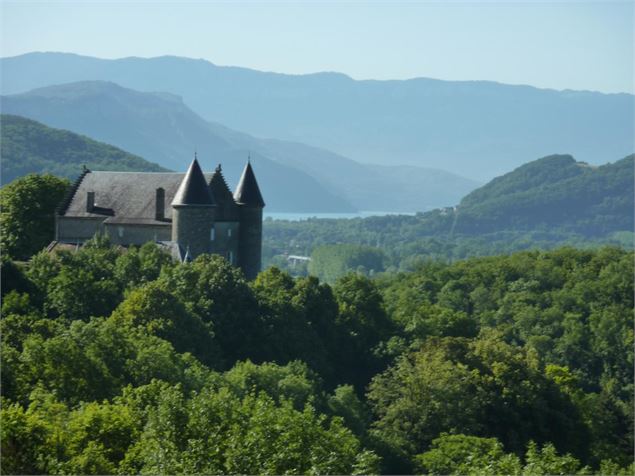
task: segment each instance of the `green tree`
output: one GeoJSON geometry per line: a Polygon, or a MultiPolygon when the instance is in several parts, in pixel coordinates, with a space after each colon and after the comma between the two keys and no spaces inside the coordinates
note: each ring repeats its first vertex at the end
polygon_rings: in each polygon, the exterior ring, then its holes
{"type": "Polygon", "coordinates": [[[301,410],[307,403],[318,404],[321,397],[321,383],[319,377],[302,362],[298,361],[293,361],[283,366],[272,363],[265,363],[257,365],[249,361],[237,363],[233,368],[224,374],[224,380],[234,394],[243,397],[251,393],[264,392],[278,403],[284,400],[291,401],[296,409],[301,410]]]}
{"type": "Polygon", "coordinates": [[[152,242],[148,242],[139,248],[132,246],[128,248],[126,253],[121,254],[117,259],[115,264],[114,273],[117,280],[121,282],[126,289],[131,289],[139,285],[147,283],[156,280],[164,267],[168,269],[174,267],[174,262],[171,256],[152,242]]]}
{"type": "Polygon", "coordinates": [[[312,274],[327,282],[332,283],[339,278],[352,271],[356,271],[364,275],[370,275],[384,271],[384,262],[386,258],[383,252],[379,249],[367,246],[352,244],[338,244],[336,245],[326,245],[320,246],[314,249],[311,255],[311,260],[309,264],[308,271],[312,274]]]}
{"type": "Polygon", "coordinates": [[[213,339],[213,333],[201,320],[199,316],[187,310],[184,304],[179,301],[175,296],[163,289],[162,283],[152,282],[133,290],[112,314],[111,318],[116,325],[129,326],[147,334],[156,336],[166,340],[172,344],[177,352],[190,352],[202,361],[210,366],[218,366],[219,360],[219,353],[217,345],[213,339]]]}
{"type": "Polygon", "coordinates": [[[401,449],[406,459],[425,450],[441,432],[455,432],[497,438],[509,449],[520,452],[530,440],[542,442],[553,441],[561,449],[585,454],[585,430],[581,417],[568,396],[562,393],[543,373],[532,354],[504,343],[497,335],[472,341],[456,338],[428,339],[418,351],[400,359],[396,365],[373,380],[368,397],[378,418],[374,424],[374,434],[392,446],[401,449]]]}
{"type": "Polygon", "coordinates": [[[496,438],[484,438],[459,434],[443,434],[433,440],[429,450],[416,457],[417,466],[424,474],[439,475],[521,475],[521,461],[515,454],[506,454],[502,445],[496,438]]]}
{"type": "Polygon", "coordinates": [[[238,360],[249,358],[260,360],[257,350],[261,345],[262,330],[258,314],[258,305],[250,288],[241,271],[230,264],[219,255],[205,255],[198,256],[192,263],[171,267],[164,267],[160,279],[162,288],[174,295],[191,312],[198,316],[212,331],[228,367],[238,360]]]}
{"type": "Polygon", "coordinates": [[[325,343],[321,338],[319,332],[330,318],[329,314],[332,310],[329,297],[322,292],[317,281],[313,279],[296,281],[289,275],[276,268],[269,268],[259,274],[256,280],[251,285],[258,303],[263,329],[262,341],[258,347],[261,352],[261,361],[274,361],[280,365],[298,359],[307,363],[311,368],[319,373],[329,373],[329,363],[325,343]],[[318,309],[325,309],[324,315],[319,315],[318,309]],[[326,302],[322,301],[326,296],[326,302]]]}
{"type": "Polygon", "coordinates": [[[47,456],[45,448],[47,435],[46,423],[26,412],[19,404],[3,399],[0,411],[0,463],[3,474],[43,474],[47,472],[46,460],[47,456]]]}
{"type": "Polygon", "coordinates": [[[30,174],[24,177],[17,179],[0,189],[0,246],[4,253],[16,259],[26,259],[49,244],[54,239],[54,211],[63,198],[69,186],[68,180],[49,175],[30,174]]]}
{"type": "Polygon", "coordinates": [[[206,389],[196,395],[188,402],[177,389],[161,393],[157,406],[149,414],[148,422],[139,440],[128,454],[121,470],[132,473],[245,474],[346,474],[356,471],[373,474],[378,460],[361,448],[357,439],[344,427],[339,419],[328,420],[308,405],[301,411],[294,409],[290,401],[283,400],[278,404],[264,393],[247,395],[240,399],[225,388],[218,390],[206,389]]]}
{"type": "Polygon", "coordinates": [[[88,321],[91,316],[105,317],[109,315],[123,298],[123,284],[116,279],[114,271],[116,261],[122,252],[111,246],[109,238],[97,234],[76,252],[59,252],[56,257],[37,256],[34,265],[29,271],[29,275],[43,294],[44,308],[49,314],[75,320],[79,319],[88,321]]]}
{"type": "Polygon", "coordinates": [[[496,438],[483,438],[458,434],[454,435],[444,434],[434,440],[430,449],[416,458],[420,468],[427,474],[440,475],[469,475],[473,476],[506,475],[531,476],[592,474],[590,468],[581,466],[580,461],[568,454],[560,456],[550,442],[540,448],[533,442],[529,442],[524,457],[524,465],[517,455],[505,453],[504,448],[496,438]]]}
{"type": "Polygon", "coordinates": [[[380,343],[390,337],[393,329],[392,323],[388,318],[384,309],[382,297],[376,285],[369,279],[358,274],[348,274],[337,281],[333,289],[339,308],[339,315],[337,319],[338,337],[335,353],[339,364],[338,369],[345,378],[341,381],[355,385],[358,390],[362,390],[369,381],[372,376],[385,367],[384,359],[378,356],[376,352],[380,343]]]}

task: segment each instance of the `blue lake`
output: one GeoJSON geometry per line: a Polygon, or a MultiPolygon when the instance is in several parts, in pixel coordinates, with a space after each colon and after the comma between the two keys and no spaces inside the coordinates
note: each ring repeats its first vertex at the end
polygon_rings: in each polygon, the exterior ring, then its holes
{"type": "Polygon", "coordinates": [[[363,211],[352,213],[299,213],[277,212],[265,212],[263,214],[265,219],[270,218],[274,220],[282,220],[297,221],[306,220],[310,218],[337,219],[364,218],[374,216],[399,215],[415,215],[415,212],[397,212],[375,211],[363,211]]]}

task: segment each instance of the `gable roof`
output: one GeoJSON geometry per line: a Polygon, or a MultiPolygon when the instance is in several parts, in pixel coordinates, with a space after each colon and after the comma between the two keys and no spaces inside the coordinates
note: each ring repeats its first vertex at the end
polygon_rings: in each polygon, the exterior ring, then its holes
{"type": "Polygon", "coordinates": [[[198,205],[211,206],[215,204],[210,188],[197,160],[195,157],[188,169],[172,201],[172,205],[198,205]]]}
{"type": "Polygon", "coordinates": [[[244,169],[234,195],[234,200],[239,204],[252,207],[258,207],[263,208],[265,204],[261,194],[253,171],[249,160],[244,169]]]}

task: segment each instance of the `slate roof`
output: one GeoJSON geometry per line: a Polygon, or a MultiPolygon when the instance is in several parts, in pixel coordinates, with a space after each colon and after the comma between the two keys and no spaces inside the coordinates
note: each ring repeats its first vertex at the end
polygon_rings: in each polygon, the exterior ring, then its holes
{"type": "MultiPolygon", "coordinates": [[[[165,217],[170,221],[172,214],[172,207],[170,206],[185,175],[181,173],[120,172],[92,171],[85,174],[76,189],[65,211],[61,215],[72,217],[96,218],[100,217],[107,218],[110,223],[120,220],[125,220],[129,223],[139,223],[170,226],[169,222],[155,220],[155,205],[156,189],[160,187],[165,190],[165,217]],[[86,202],[87,192],[95,192],[96,213],[86,212],[86,202]],[[114,217],[110,214],[98,213],[100,209],[112,210],[114,217]]],[[[213,174],[204,174],[206,184],[211,179],[213,174]]]]}
{"type": "Polygon", "coordinates": [[[248,162],[244,169],[234,195],[234,199],[236,203],[252,207],[264,207],[265,204],[261,194],[254,174],[250,162],[248,162]]]}
{"type": "Polygon", "coordinates": [[[233,198],[219,166],[213,174],[202,172],[196,158],[186,173],[128,172],[93,171],[85,170],[73,185],[72,190],[58,210],[61,216],[81,218],[102,218],[108,224],[130,224],[171,226],[172,210],[171,204],[220,205],[221,220],[238,220],[236,204],[264,207],[264,203],[250,163],[245,168],[233,198]],[[157,188],[163,188],[165,197],[164,220],[156,220],[156,192],[157,188]],[[93,211],[87,212],[86,205],[88,192],[95,192],[95,205],[93,211]]]}
{"type": "Polygon", "coordinates": [[[235,203],[233,197],[232,193],[222,173],[222,169],[220,163],[215,170],[209,182],[209,186],[212,191],[213,197],[216,203],[220,205],[224,204],[228,202],[235,203]]]}
{"type": "Polygon", "coordinates": [[[201,205],[210,206],[215,204],[210,188],[204,175],[196,158],[194,158],[187,171],[184,178],[177,191],[171,203],[173,205],[201,205]]]}

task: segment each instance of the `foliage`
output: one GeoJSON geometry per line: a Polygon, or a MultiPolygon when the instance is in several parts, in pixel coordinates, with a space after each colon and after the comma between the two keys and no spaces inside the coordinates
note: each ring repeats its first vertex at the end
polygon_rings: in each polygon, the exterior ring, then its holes
{"type": "Polygon", "coordinates": [[[416,460],[420,469],[426,474],[437,475],[448,475],[457,474],[466,475],[495,474],[516,475],[521,473],[520,460],[515,454],[505,454],[503,446],[496,438],[485,438],[460,434],[451,435],[443,432],[440,437],[433,440],[429,450],[417,456],[416,460]]]}
{"type": "Polygon", "coordinates": [[[26,259],[49,244],[54,239],[54,211],[64,196],[69,185],[68,181],[51,175],[37,175],[31,174],[19,179],[0,189],[0,245],[3,252],[15,259],[26,259]]]}
{"type": "Polygon", "coordinates": [[[424,450],[439,433],[462,431],[468,434],[499,438],[508,449],[519,451],[531,440],[542,442],[552,441],[559,449],[585,454],[584,426],[574,404],[545,377],[532,353],[509,345],[493,335],[469,342],[462,338],[428,339],[419,351],[402,357],[394,367],[375,378],[370,388],[369,397],[378,418],[374,425],[377,436],[411,456],[424,450]],[[469,400],[460,396],[469,395],[469,400]]]}
{"type": "Polygon", "coordinates": [[[359,273],[365,275],[371,275],[384,270],[384,256],[382,251],[378,249],[366,246],[349,244],[343,244],[341,245],[326,245],[320,246],[314,249],[311,255],[311,260],[308,267],[308,272],[324,281],[331,283],[340,277],[344,275],[350,270],[354,270],[359,273]]]}
{"type": "Polygon", "coordinates": [[[426,474],[437,475],[469,475],[473,476],[498,475],[516,475],[520,476],[543,475],[571,475],[590,474],[590,468],[582,466],[579,460],[569,455],[558,455],[553,445],[549,443],[540,448],[533,442],[529,442],[524,458],[524,466],[519,457],[514,454],[505,453],[502,445],[494,438],[482,438],[460,434],[454,435],[444,434],[433,441],[431,449],[417,457],[420,467],[426,474]]]}
{"type": "Polygon", "coordinates": [[[0,324],[2,369],[1,454],[4,474],[285,473],[391,474],[424,471],[435,474],[513,474],[572,473],[631,474],[633,440],[633,254],[614,247],[595,250],[562,249],[474,259],[453,263],[429,262],[408,273],[385,274],[371,279],[357,272],[346,275],[330,286],[315,277],[294,278],[274,267],[262,272],[252,284],[219,256],[201,256],[191,263],[174,264],[153,243],[123,251],[99,236],[74,253],[38,254],[26,265],[3,258],[3,276],[17,277],[4,291],[0,324]]]}
{"type": "MultiPolygon", "coordinates": [[[[0,118],[1,129],[1,155],[2,181],[3,185],[28,174],[50,174],[67,178],[76,178],[83,167],[99,170],[162,172],[167,170],[155,164],[117,148],[65,130],[50,128],[38,122],[18,116],[2,114],[0,118]]],[[[52,200],[51,206],[55,206],[60,202],[52,200]]]]}
{"type": "Polygon", "coordinates": [[[146,428],[124,462],[123,467],[127,473],[248,474],[349,474],[358,461],[360,453],[359,443],[337,418],[329,421],[309,406],[298,412],[288,400],[277,404],[264,393],[251,394],[239,399],[224,388],[219,391],[205,389],[188,401],[176,391],[162,393],[155,409],[150,411],[146,428]]]}
{"type": "Polygon", "coordinates": [[[168,341],[172,344],[177,352],[190,352],[200,360],[212,367],[217,366],[218,352],[215,348],[216,344],[210,331],[201,320],[199,316],[188,311],[182,302],[158,283],[153,282],[134,289],[114,311],[110,319],[118,326],[129,327],[145,334],[156,336],[168,341]]]}
{"type": "Polygon", "coordinates": [[[253,352],[260,334],[260,326],[256,310],[257,305],[252,293],[242,273],[218,255],[202,255],[186,266],[164,267],[159,280],[161,287],[172,294],[185,305],[186,309],[200,319],[214,335],[222,353],[231,361],[253,357],[253,352]]]}

